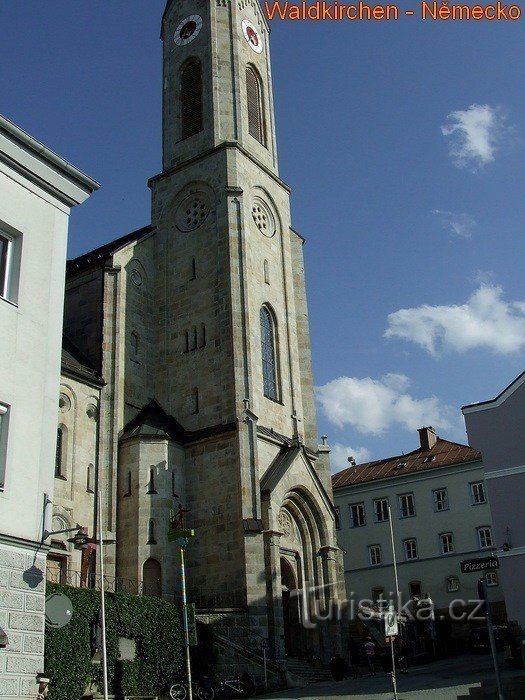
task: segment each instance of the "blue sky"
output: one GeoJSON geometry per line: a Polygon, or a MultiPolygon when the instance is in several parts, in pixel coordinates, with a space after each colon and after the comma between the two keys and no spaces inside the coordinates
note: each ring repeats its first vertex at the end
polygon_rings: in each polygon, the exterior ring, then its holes
{"type": "MultiPolygon", "coordinates": [[[[272,61],[281,177],[292,186],[293,226],[306,237],[306,260],[314,370],[318,388],[320,433],[326,433],[334,448],[334,467],[343,468],[350,453],[360,461],[409,451],[417,446],[416,428],[433,423],[441,436],[466,442],[460,405],[493,397],[525,368],[525,292],[523,281],[525,250],[525,179],[524,22],[431,22],[405,17],[396,22],[272,22],[272,61]]],[[[95,0],[11,1],[0,1],[1,112],[102,183],[103,188],[73,214],[70,231],[71,257],[149,222],[147,178],[161,171],[161,45],[158,32],[165,0],[95,0]]]]}

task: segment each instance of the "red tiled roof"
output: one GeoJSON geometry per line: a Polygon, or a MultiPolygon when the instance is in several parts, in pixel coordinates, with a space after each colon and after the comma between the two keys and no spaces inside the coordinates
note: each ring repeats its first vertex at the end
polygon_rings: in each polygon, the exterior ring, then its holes
{"type": "Polygon", "coordinates": [[[481,461],[482,457],[480,452],[468,446],[438,438],[436,444],[429,450],[423,450],[419,448],[407,454],[350,467],[337,473],[332,476],[332,485],[334,490],[340,488],[370,481],[395,477],[401,477],[407,474],[412,474],[447,466],[477,461],[481,461]]]}

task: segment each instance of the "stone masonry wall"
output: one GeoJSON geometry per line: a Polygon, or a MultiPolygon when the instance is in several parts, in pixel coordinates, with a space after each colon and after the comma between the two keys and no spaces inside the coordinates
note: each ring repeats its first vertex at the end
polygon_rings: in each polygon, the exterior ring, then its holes
{"type": "Polygon", "coordinates": [[[43,671],[45,588],[45,554],[37,554],[27,548],[0,541],[0,625],[8,635],[9,645],[4,649],[0,649],[0,698],[35,698],[37,689],[36,674],[43,671]]]}

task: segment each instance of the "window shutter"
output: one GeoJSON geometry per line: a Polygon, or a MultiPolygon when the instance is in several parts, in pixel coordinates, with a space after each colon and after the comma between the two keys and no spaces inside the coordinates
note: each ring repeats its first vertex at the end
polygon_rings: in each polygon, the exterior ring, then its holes
{"type": "Polygon", "coordinates": [[[181,103],[182,109],[181,113],[182,123],[182,138],[186,138],[195,134],[202,130],[202,84],[201,65],[198,61],[193,61],[186,65],[181,74],[181,103]]]}
{"type": "Polygon", "coordinates": [[[253,136],[257,140],[264,145],[264,133],[261,88],[259,79],[254,70],[250,66],[246,71],[247,100],[248,118],[248,124],[249,134],[253,136]]]}

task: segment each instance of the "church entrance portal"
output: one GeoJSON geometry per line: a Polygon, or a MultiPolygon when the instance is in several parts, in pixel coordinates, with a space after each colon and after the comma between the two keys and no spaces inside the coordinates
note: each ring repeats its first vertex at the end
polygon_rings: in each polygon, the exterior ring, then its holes
{"type": "Polygon", "coordinates": [[[302,651],[301,644],[300,596],[299,595],[297,581],[293,566],[286,558],[281,557],[281,573],[282,595],[283,617],[284,630],[285,652],[287,656],[297,657],[301,656],[302,651]]]}

